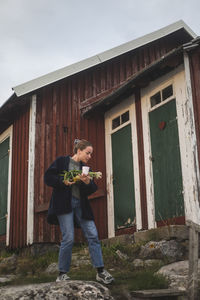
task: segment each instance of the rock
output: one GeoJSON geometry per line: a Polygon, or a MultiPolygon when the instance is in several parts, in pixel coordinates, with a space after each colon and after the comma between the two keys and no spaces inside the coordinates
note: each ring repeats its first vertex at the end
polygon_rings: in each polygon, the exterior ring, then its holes
{"type": "Polygon", "coordinates": [[[45,271],[45,273],[50,274],[57,274],[58,272],[58,263],[53,263],[49,265],[45,271]]]}
{"type": "Polygon", "coordinates": [[[119,235],[111,238],[105,239],[101,241],[103,245],[108,246],[110,246],[118,244],[126,245],[129,244],[129,245],[134,243],[134,238],[133,234],[121,234],[123,235],[119,235]]]}
{"type": "Polygon", "coordinates": [[[144,266],[147,267],[151,267],[156,265],[159,266],[163,265],[163,264],[162,260],[156,259],[146,259],[148,260],[144,260],[144,266]]]}
{"type": "Polygon", "coordinates": [[[78,267],[82,265],[87,265],[91,264],[91,263],[90,259],[88,255],[72,254],[72,258],[71,265],[75,267],[78,267]]]}
{"type": "Polygon", "coordinates": [[[124,260],[128,260],[130,258],[125,254],[123,253],[119,250],[117,250],[116,253],[120,259],[124,260]]]}
{"type": "Polygon", "coordinates": [[[169,262],[173,262],[181,260],[183,260],[184,254],[185,256],[184,250],[181,244],[174,240],[166,241],[164,240],[159,242],[153,241],[148,242],[146,245],[141,247],[141,251],[140,252],[139,257],[145,259],[160,259],[167,258],[169,262]]]}
{"type": "Polygon", "coordinates": [[[12,256],[5,258],[0,262],[0,272],[3,273],[7,273],[7,274],[11,273],[16,270],[17,264],[17,256],[18,255],[14,254],[12,256]]]}
{"type": "Polygon", "coordinates": [[[64,282],[54,283],[48,283],[33,285],[20,286],[4,287],[0,288],[0,294],[2,300],[10,300],[21,299],[25,300],[34,299],[62,300],[66,299],[69,300],[93,300],[97,299],[114,300],[110,293],[108,289],[102,285],[96,282],[77,281],[73,281],[69,280],[64,282]]]}
{"type": "Polygon", "coordinates": [[[55,244],[50,244],[52,243],[48,244],[49,243],[45,244],[39,243],[40,244],[35,244],[31,245],[29,249],[27,250],[29,251],[31,255],[36,256],[44,255],[49,252],[49,253],[52,252],[58,252],[59,250],[59,245],[55,244]]]}
{"type": "MultiPolygon", "coordinates": [[[[165,276],[169,279],[170,284],[170,288],[176,288],[187,289],[188,281],[188,271],[189,267],[188,260],[183,260],[185,261],[181,261],[169,264],[162,267],[160,269],[157,273],[157,274],[161,274],[165,276]]],[[[198,277],[200,280],[200,258],[198,261],[198,277]]]]}
{"type": "Polygon", "coordinates": [[[156,241],[165,240],[176,239],[180,241],[187,240],[188,240],[189,236],[189,231],[188,226],[182,225],[169,225],[167,226],[163,226],[156,228],[147,230],[139,231],[134,233],[134,239],[135,243],[154,240],[156,241]]]}
{"type": "Polygon", "coordinates": [[[16,278],[16,275],[3,275],[5,276],[0,276],[0,283],[3,283],[11,281],[16,278]]]}
{"type": "Polygon", "coordinates": [[[133,262],[133,266],[136,268],[143,268],[144,266],[144,261],[141,259],[134,259],[133,262]]]}
{"type": "Polygon", "coordinates": [[[157,266],[161,266],[163,264],[162,261],[163,260],[155,259],[149,259],[145,260],[139,259],[134,259],[132,263],[135,268],[139,268],[150,267],[157,265],[157,266]]]}

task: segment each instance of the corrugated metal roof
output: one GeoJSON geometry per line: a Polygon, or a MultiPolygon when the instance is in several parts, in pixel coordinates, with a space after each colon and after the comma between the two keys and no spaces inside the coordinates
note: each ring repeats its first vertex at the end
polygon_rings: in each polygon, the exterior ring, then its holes
{"type": "Polygon", "coordinates": [[[52,83],[72,75],[92,67],[125,53],[140,47],[181,29],[185,29],[194,39],[196,35],[182,20],[179,21],[144,36],[116,47],[109,50],[96,55],[58,70],[32,80],[20,85],[13,87],[13,89],[17,96],[21,96],[52,83]]]}

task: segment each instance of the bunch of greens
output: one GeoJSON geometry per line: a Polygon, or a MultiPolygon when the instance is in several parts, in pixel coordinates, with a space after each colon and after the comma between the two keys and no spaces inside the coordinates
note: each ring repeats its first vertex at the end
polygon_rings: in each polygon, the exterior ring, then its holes
{"type": "MultiPolygon", "coordinates": [[[[82,171],[80,170],[74,170],[68,171],[64,170],[62,174],[59,175],[63,176],[63,181],[66,180],[70,181],[71,182],[75,182],[80,180],[80,176],[82,173],[82,171]]],[[[88,174],[90,178],[95,178],[97,179],[102,178],[102,173],[100,172],[89,172],[88,174]]]]}

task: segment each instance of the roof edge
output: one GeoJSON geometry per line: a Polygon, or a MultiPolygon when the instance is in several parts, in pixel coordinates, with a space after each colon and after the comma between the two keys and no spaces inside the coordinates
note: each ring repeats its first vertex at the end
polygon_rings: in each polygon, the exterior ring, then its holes
{"type": "Polygon", "coordinates": [[[179,30],[182,28],[186,30],[190,34],[192,38],[196,38],[197,36],[183,20],[178,21],[160,29],[153,32],[121,45],[88,58],[68,66],[49,73],[45,75],[41,76],[29,81],[17,86],[13,87],[14,91],[18,97],[26,94],[33,91],[60,80],[92,67],[118,56],[152,42],[169,34],[179,30]]]}
{"type": "Polygon", "coordinates": [[[138,85],[138,81],[145,76],[146,76],[153,70],[164,62],[165,62],[172,57],[179,54],[183,52],[183,45],[182,45],[177,48],[172,50],[152,63],[141,70],[115,89],[108,94],[107,96],[103,97],[96,102],[88,105],[81,108],[82,114],[83,117],[88,118],[93,112],[99,108],[104,105],[108,107],[111,103],[111,102],[125,93],[128,89],[132,89],[137,87],[138,85]]]}

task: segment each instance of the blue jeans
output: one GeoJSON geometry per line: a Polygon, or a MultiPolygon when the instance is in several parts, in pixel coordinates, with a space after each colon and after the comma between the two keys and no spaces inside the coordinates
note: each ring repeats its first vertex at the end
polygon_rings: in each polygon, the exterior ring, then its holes
{"type": "Polygon", "coordinates": [[[80,200],[72,197],[72,212],[67,214],[59,215],[58,216],[59,223],[62,235],[62,239],[60,247],[58,265],[60,272],[68,272],[70,268],[71,262],[72,253],[72,249],[74,241],[74,214],[77,220],[83,231],[84,235],[88,242],[89,250],[92,263],[95,268],[102,267],[104,266],[101,248],[100,242],[98,236],[97,230],[95,224],[93,220],[85,220],[81,218],[81,213],[80,200]]]}

